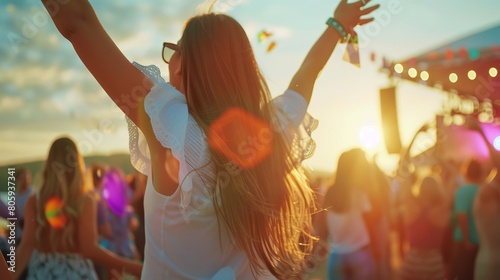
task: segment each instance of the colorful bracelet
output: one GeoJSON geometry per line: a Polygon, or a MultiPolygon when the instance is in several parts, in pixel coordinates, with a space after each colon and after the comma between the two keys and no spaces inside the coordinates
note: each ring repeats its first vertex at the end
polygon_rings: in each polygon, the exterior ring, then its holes
{"type": "Polygon", "coordinates": [[[331,17],[327,20],[326,24],[334,28],[339,34],[341,38],[341,43],[343,43],[347,42],[348,38],[348,34],[343,26],[337,21],[333,18],[331,17]]]}

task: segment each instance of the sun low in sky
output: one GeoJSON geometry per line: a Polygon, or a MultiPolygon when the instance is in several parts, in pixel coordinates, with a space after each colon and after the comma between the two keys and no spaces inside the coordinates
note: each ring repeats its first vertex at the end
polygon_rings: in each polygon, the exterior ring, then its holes
{"type": "MultiPolygon", "coordinates": [[[[77,58],[70,43],[60,36],[39,1],[20,1],[8,0],[0,2],[0,32],[5,35],[0,44],[0,165],[46,158],[50,141],[63,134],[71,136],[85,155],[128,152],[128,133],[124,117],[77,58]]],[[[380,72],[382,56],[392,60],[405,59],[455,39],[500,23],[500,2],[495,0],[463,1],[441,0],[380,0],[381,8],[373,14],[377,21],[359,28],[361,68],[357,68],[341,59],[346,45],[339,45],[317,82],[308,112],[319,121],[319,127],[313,134],[317,147],[315,155],[305,163],[312,169],[333,171],[340,153],[353,147],[361,147],[384,158],[386,154],[381,133],[379,89],[390,85],[387,77],[380,72]]],[[[326,27],[325,23],[339,1],[323,0],[302,1],[298,0],[229,0],[218,2],[217,7],[232,16],[243,25],[252,43],[257,60],[274,96],[284,92],[309,49],[326,27]],[[259,42],[259,33],[264,29],[273,36],[265,42],[259,42]],[[272,51],[268,51],[270,42],[274,42],[272,51]]],[[[202,0],[149,0],[139,1],[125,0],[97,1],[92,3],[102,23],[116,43],[129,59],[145,65],[155,64],[161,69],[163,77],[168,81],[168,69],[160,57],[162,42],[178,42],[185,20],[199,11],[202,0]]],[[[421,124],[430,120],[440,111],[444,96],[439,90],[396,81],[399,123],[403,145],[407,144],[421,124]]]]}
{"type": "Polygon", "coordinates": [[[380,129],[373,125],[367,125],[362,127],[359,133],[359,139],[361,147],[366,151],[370,153],[371,153],[375,151],[380,148],[380,144],[382,143],[382,138],[381,131],[380,129]]]}

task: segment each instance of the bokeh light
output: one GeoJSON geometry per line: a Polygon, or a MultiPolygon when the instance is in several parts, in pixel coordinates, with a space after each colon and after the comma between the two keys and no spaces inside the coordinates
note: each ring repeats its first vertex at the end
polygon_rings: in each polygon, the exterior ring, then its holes
{"type": "Polygon", "coordinates": [[[210,125],[208,136],[208,143],[212,148],[225,156],[231,162],[243,169],[249,169],[257,165],[271,154],[272,148],[271,142],[272,142],[273,133],[269,124],[240,108],[235,107],[228,110],[224,113],[215,121],[210,125]]]}
{"type": "Polygon", "coordinates": [[[408,73],[411,78],[415,78],[417,75],[417,70],[414,68],[410,68],[408,71],[408,73]]]}
{"type": "Polygon", "coordinates": [[[422,81],[427,81],[429,78],[429,73],[427,71],[423,71],[420,73],[420,77],[422,81]]]}
{"type": "Polygon", "coordinates": [[[468,78],[471,80],[475,80],[477,76],[476,72],[474,70],[470,70],[468,73],[468,78]]]}
{"type": "Polygon", "coordinates": [[[397,63],[394,67],[395,72],[399,74],[401,74],[403,72],[404,68],[401,64],[398,63],[398,65],[397,63]]]}
{"type": "Polygon", "coordinates": [[[461,115],[458,114],[453,116],[453,123],[458,126],[464,125],[465,123],[465,117],[462,115],[461,115]]]}
{"type": "Polygon", "coordinates": [[[489,70],[489,75],[493,78],[494,78],[498,75],[498,71],[495,67],[491,67],[489,70]]]}
{"type": "Polygon", "coordinates": [[[494,148],[498,151],[500,151],[500,136],[497,136],[494,140],[494,144],[493,142],[494,148]]]}
{"type": "Polygon", "coordinates": [[[456,83],[458,80],[458,75],[456,73],[452,73],[449,75],[449,79],[451,83],[456,83]]]}
{"type": "Polygon", "coordinates": [[[58,230],[63,228],[66,225],[67,219],[63,212],[64,206],[64,204],[59,197],[52,197],[46,202],[45,207],[45,216],[48,222],[51,227],[58,230]]]}

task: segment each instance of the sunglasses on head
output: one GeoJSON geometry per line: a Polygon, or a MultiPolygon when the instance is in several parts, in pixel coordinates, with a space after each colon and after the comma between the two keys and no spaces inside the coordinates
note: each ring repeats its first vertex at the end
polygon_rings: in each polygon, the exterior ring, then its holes
{"type": "Polygon", "coordinates": [[[173,55],[176,51],[180,51],[180,49],[178,45],[173,43],[164,42],[163,45],[162,54],[162,58],[164,61],[164,62],[168,64],[170,61],[173,55]]]}

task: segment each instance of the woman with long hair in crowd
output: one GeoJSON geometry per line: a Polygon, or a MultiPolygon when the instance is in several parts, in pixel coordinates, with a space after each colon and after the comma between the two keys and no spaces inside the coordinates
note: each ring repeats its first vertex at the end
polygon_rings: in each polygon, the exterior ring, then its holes
{"type": "Polygon", "coordinates": [[[446,198],[444,190],[440,183],[436,178],[429,176],[422,180],[418,189],[418,195],[414,195],[411,187],[406,187],[404,197],[400,209],[406,231],[406,236],[409,249],[405,254],[401,272],[401,279],[434,279],[438,280],[445,279],[445,267],[441,253],[441,245],[445,229],[449,222],[450,216],[450,201],[446,198]]]}
{"type": "Polygon", "coordinates": [[[143,279],[190,279],[195,278],[246,279],[274,277],[286,278],[299,272],[303,258],[314,240],[310,233],[313,196],[300,165],[301,161],[312,153],[312,142],[300,138],[299,132],[311,132],[316,126],[316,121],[306,113],[316,79],[328,60],[339,40],[346,38],[348,33],[354,35],[353,27],[372,21],[361,17],[375,10],[378,6],[364,7],[369,0],[352,3],[342,0],[324,32],[312,48],[284,94],[272,100],[268,87],[258,67],[248,38],[240,23],[227,15],[210,13],[188,19],[178,44],[163,43],[163,59],[168,65],[170,84],[164,81],[158,68],[129,62],[106,33],[88,1],[73,0],[57,6],[57,12],[53,12],[53,1],[43,0],[57,28],[72,44],[80,58],[110,97],[128,117],[131,157],[133,166],[148,177],[145,199],[146,241],[143,279]],[[300,236],[308,236],[301,245],[298,241],[300,236]]]}
{"type": "Polygon", "coordinates": [[[123,270],[135,275],[141,275],[142,264],[121,258],[101,248],[97,242],[96,204],[93,197],[89,192],[84,178],[85,170],[84,162],[75,144],[71,139],[63,137],[54,141],[51,146],[43,173],[43,182],[40,190],[27,199],[25,211],[25,231],[24,236],[17,250],[15,277],[19,276],[22,271],[28,266],[28,279],[97,279],[91,260],[112,269],[123,270]]]}
{"type": "Polygon", "coordinates": [[[369,0],[352,3],[341,1],[325,31],[312,48],[284,94],[272,100],[268,87],[258,68],[249,40],[240,24],[228,15],[211,13],[191,18],[186,24],[178,44],[164,43],[163,60],[169,64],[170,83],[164,82],[157,67],[130,63],[116,46],[101,25],[89,2],[74,0],[57,6],[55,10],[53,1],[43,0],[57,28],[73,45],[80,58],[115,103],[119,106],[129,119],[131,157],[134,167],[149,177],[145,196],[146,232],[146,243],[143,278],[163,278],[174,279],[199,278],[244,279],[274,277],[285,278],[299,272],[305,255],[312,244],[314,238],[310,235],[313,194],[307,185],[300,163],[303,158],[311,154],[312,143],[299,138],[299,131],[312,132],[316,123],[306,112],[316,79],[330,57],[338,41],[349,33],[354,35],[353,27],[373,21],[361,18],[378,7],[364,7],[369,0]],[[298,242],[300,236],[309,236],[302,245],[298,242]]]}
{"type": "Polygon", "coordinates": [[[374,264],[374,258],[377,254],[377,247],[372,244],[370,229],[374,229],[373,220],[370,214],[372,207],[365,190],[367,184],[371,184],[375,181],[370,175],[370,164],[367,160],[364,152],[360,149],[352,149],[341,154],[339,158],[334,183],[327,191],[324,198],[323,207],[324,211],[320,212],[315,224],[315,228],[322,242],[328,240],[330,256],[328,262],[327,272],[329,280],[354,279],[377,279],[374,264]]]}

